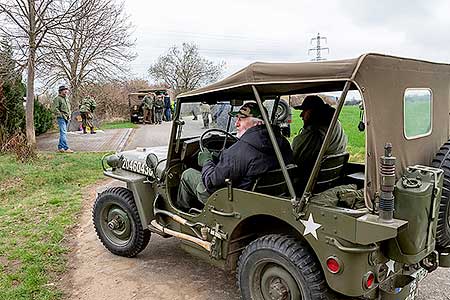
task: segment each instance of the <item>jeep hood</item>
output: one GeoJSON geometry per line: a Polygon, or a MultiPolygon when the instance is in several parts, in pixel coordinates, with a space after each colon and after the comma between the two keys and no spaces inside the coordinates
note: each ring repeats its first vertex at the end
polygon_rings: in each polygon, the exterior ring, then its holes
{"type": "Polygon", "coordinates": [[[121,162],[119,167],[125,170],[143,175],[152,176],[153,172],[148,167],[146,163],[146,159],[149,154],[152,153],[156,155],[160,163],[158,164],[156,172],[161,173],[165,168],[165,161],[167,157],[168,146],[160,146],[156,147],[151,147],[147,148],[143,147],[139,147],[133,150],[124,151],[116,154],[119,158],[121,162]]]}

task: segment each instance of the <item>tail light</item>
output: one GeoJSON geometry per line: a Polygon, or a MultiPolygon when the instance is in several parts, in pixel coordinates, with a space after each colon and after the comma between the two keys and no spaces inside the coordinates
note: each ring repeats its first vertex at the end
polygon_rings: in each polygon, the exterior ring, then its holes
{"type": "Polygon", "coordinates": [[[368,289],[372,288],[374,284],[375,280],[375,276],[373,272],[368,272],[363,278],[363,283],[365,288],[368,289]]]}
{"type": "Polygon", "coordinates": [[[326,262],[328,271],[333,274],[336,274],[342,271],[343,265],[341,261],[336,257],[335,256],[331,256],[327,258],[326,262]]]}

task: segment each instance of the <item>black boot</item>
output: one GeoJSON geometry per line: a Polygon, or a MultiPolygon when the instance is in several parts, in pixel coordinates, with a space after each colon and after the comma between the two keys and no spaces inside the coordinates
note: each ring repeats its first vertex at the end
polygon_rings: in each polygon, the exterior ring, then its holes
{"type": "Polygon", "coordinates": [[[96,132],[95,132],[93,127],[92,126],[90,134],[91,133],[92,134],[96,134],[96,132]]]}
{"type": "Polygon", "coordinates": [[[85,126],[82,126],[83,132],[83,134],[86,134],[87,133],[86,128],[85,126]]]}

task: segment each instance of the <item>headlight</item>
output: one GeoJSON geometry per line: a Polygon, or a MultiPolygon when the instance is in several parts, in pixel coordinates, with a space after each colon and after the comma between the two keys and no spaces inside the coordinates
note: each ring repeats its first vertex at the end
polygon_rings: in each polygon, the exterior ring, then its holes
{"type": "Polygon", "coordinates": [[[106,158],[106,162],[110,167],[114,169],[120,167],[120,162],[121,162],[120,158],[117,155],[113,154],[115,155],[111,155],[106,158]]]}

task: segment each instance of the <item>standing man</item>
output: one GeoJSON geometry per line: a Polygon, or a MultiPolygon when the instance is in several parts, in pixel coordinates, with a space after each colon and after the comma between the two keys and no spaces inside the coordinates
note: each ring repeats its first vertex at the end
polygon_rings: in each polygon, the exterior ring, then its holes
{"type": "Polygon", "coordinates": [[[166,95],[164,97],[164,113],[165,121],[171,121],[171,107],[170,96],[166,95]]]}
{"type": "Polygon", "coordinates": [[[145,123],[148,122],[151,124],[153,124],[153,112],[154,98],[154,94],[149,92],[148,94],[144,96],[143,101],[143,124],[147,124],[145,123]]]}
{"type": "MultiPolygon", "coordinates": [[[[232,180],[233,186],[240,189],[250,190],[257,178],[261,175],[271,170],[279,168],[279,163],[277,158],[267,130],[257,103],[250,102],[243,105],[238,112],[229,113],[237,119],[235,123],[239,140],[229,148],[222,151],[218,159],[214,159],[212,153],[206,151],[198,153],[198,164],[203,167],[201,172],[192,168],[185,170],[182,174],[176,202],[179,209],[188,212],[191,207],[202,209],[210,194],[221,188],[226,186],[225,180],[228,179],[232,180]]],[[[285,164],[290,164],[293,160],[292,151],[288,140],[276,131],[275,132],[276,140],[282,154],[285,164]]]]}
{"type": "Polygon", "coordinates": [[[58,89],[58,96],[54,98],[53,103],[53,111],[56,117],[59,128],[59,132],[60,136],[59,137],[58,152],[65,153],[73,153],[74,151],[69,148],[67,141],[67,129],[71,114],[71,110],[70,103],[67,96],[69,91],[65,85],[61,85],[58,89]]]}
{"type": "Polygon", "coordinates": [[[155,123],[157,124],[161,124],[162,122],[162,116],[164,104],[163,97],[163,95],[158,95],[154,103],[155,115],[155,123]]]}
{"type": "Polygon", "coordinates": [[[209,116],[211,111],[210,109],[210,105],[205,102],[202,102],[200,105],[200,110],[202,115],[203,125],[202,129],[208,129],[209,127],[209,116]]]}
{"type": "Polygon", "coordinates": [[[82,124],[83,134],[87,134],[86,128],[88,127],[90,128],[90,132],[91,134],[95,134],[93,122],[92,123],[93,117],[93,113],[96,107],[96,102],[93,97],[89,96],[88,96],[84,98],[83,99],[80,104],[79,107],[80,114],[82,118],[82,124]]]}

